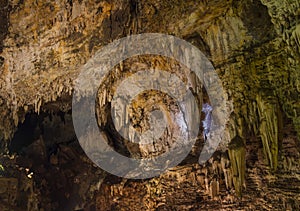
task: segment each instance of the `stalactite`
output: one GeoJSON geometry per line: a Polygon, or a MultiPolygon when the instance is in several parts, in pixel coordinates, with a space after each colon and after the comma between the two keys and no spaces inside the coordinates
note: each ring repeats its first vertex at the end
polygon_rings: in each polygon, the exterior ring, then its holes
{"type": "MultiPolygon", "coordinates": [[[[279,42],[286,42],[285,50],[288,63],[285,65],[288,69],[290,79],[289,86],[283,86],[278,89],[285,89],[280,91],[278,96],[284,107],[284,111],[289,118],[292,118],[299,138],[300,138],[299,109],[299,104],[295,104],[293,97],[299,95],[300,87],[299,67],[300,45],[299,7],[300,5],[299,0],[287,0],[283,1],[269,0],[261,0],[269,9],[269,14],[279,36],[279,42]],[[291,83],[292,85],[293,88],[291,88],[291,83]]],[[[279,70],[287,70],[284,68],[279,70]]]]}
{"type": "MultiPolygon", "coordinates": [[[[0,78],[9,72],[4,83],[0,82],[1,127],[0,138],[8,139],[12,132],[23,119],[21,112],[29,113],[32,108],[37,114],[46,109],[44,105],[48,103],[60,104],[60,97],[72,94],[72,81],[76,78],[79,69],[97,50],[116,38],[131,34],[155,31],[180,37],[193,37],[197,34],[195,41],[201,44],[198,46],[212,61],[234,107],[228,106],[229,110],[237,115],[228,125],[233,128],[226,128],[226,142],[233,138],[229,148],[230,161],[226,153],[222,154],[220,159],[213,159],[195,175],[199,186],[194,184],[193,170],[175,174],[169,181],[163,177],[154,179],[154,187],[148,186],[151,191],[150,198],[142,194],[136,194],[138,199],[127,197],[140,191],[133,189],[140,184],[149,184],[150,180],[134,183],[130,193],[123,186],[111,185],[108,201],[99,204],[113,204],[110,210],[118,210],[120,205],[133,208],[117,201],[129,199],[131,204],[136,199],[138,206],[147,200],[148,209],[168,210],[172,209],[185,210],[177,207],[172,199],[187,200],[194,193],[193,203],[200,204],[198,199],[217,198],[223,199],[224,194],[230,193],[227,198],[230,203],[235,203],[231,194],[231,189],[236,187],[237,195],[241,195],[244,178],[245,147],[241,144],[244,140],[236,141],[235,135],[245,138],[252,148],[257,146],[255,135],[260,135],[266,160],[275,171],[279,162],[283,167],[275,175],[281,177],[281,170],[289,172],[277,181],[272,181],[272,188],[269,187],[261,201],[256,201],[256,196],[250,203],[262,205],[257,210],[271,207],[266,202],[272,201],[272,205],[279,205],[276,198],[282,195],[284,206],[277,209],[298,210],[296,199],[291,199],[285,188],[279,191],[273,188],[284,179],[297,185],[296,179],[299,160],[286,154],[281,154],[282,160],[277,161],[277,157],[280,140],[280,128],[282,123],[277,102],[262,94],[255,100],[258,90],[277,96],[288,118],[292,118],[296,132],[300,130],[299,105],[297,91],[300,92],[299,67],[300,31],[298,20],[300,0],[291,0],[199,1],[199,5],[192,1],[181,1],[177,4],[169,1],[162,2],[155,0],[138,1],[116,1],[112,2],[94,1],[68,0],[69,6],[59,1],[19,1],[13,0],[13,9],[9,15],[9,28],[0,58],[0,78]],[[173,189],[167,189],[171,196],[159,202],[159,196],[163,195],[163,189],[160,185],[165,182],[168,187],[174,185],[173,189]],[[176,189],[185,193],[178,198],[176,189]],[[135,5],[133,10],[139,9],[132,15],[131,4],[135,5]],[[260,2],[267,6],[263,11],[260,2]],[[242,4],[234,9],[235,4],[242,4]]],[[[101,126],[106,126],[110,122],[108,109],[115,89],[119,82],[135,72],[135,67],[128,71],[131,61],[124,61],[116,71],[112,70],[106,83],[99,90],[99,104],[98,121],[101,126]]],[[[183,71],[177,71],[176,65],[170,67],[158,61],[153,63],[157,69],[169,69],[192,88],[201,105],[202,87],[195,76],[184,76],[183,71]]],[[[250,167],[247,171],[262,177],[253,179],[254,187],[248,197],[257,190],[264,191],[264,180],[270,178],[268,170],[268,178],[264,176],[261,167],[260,148],[259,157],[250,156],[250,167]]],[[[125,134],[129,134],[130,139],[135,139],[135,128],[128,128],[131,110],[121,107],[114,126],[117,131],[126,129],[125,134]]],[[[151,152],[163,150],[159,143],[141,149],[146,157],[151,152]]],[[[142,131],[147,129],[142,120],[143,114],[137,114],[135,120],[142,131]]],[[[186,104],[186,113],[194,113],[196,105],[186,104]]],[[[164,137],[172,136],[172,128],[168,128],[164,137]]],[[[106,142],[115,143],[114,133],[108,133],[112,137],[106,142]]],[[[50,157],[50,164],[60,166],[61,159],[58,163],[50,157]]],[[[91,90],[79,94],[78,98],[87,96],[91,90]]],[[[92,141],[95,137],[90,133],[86,138],[92,141]]],[[[131,148],[129,153],[136,153],[136,149],[131,148]]],[[[84,170],[85,175],[94,176],[89,172],[84,170]]],[[[206,127],[205,133],[214,131],[206,127]]],[[[58,110],[63,110],[64,106],[58,105],[58,110]]],[[[168,80],[170,87],[177,87],[168,80]]],[[[195,118],[187,122],[194,123],[195,118]]],[[[238,209],[236,206],[227,209],[238,209]]],[[[80,194],[86,193],[80,189],[80,194]]],[[[214,85],[213,79],[209,84],[214,85]]],[[[119,105],[124,104],[121,99],[119,105]]],[[[28,207],[32,207],[30,201],[28,207]]]]}
{"type": "Polygon", "coordinates": [[[298,24],[295,28],[295,29],[292,33],[292,40],[293,38],[295,42],[298,47],[299,52],[300,54],[300,24],[298,24]]]}

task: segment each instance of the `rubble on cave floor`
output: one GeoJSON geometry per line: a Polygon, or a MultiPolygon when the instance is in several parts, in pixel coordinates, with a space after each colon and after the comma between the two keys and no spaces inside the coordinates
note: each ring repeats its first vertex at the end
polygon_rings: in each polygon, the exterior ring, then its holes
{"type": "Polygon", "coordinates": [[[51,151],[48,157],[44,141],[38,139],[24,149],[22,155],[2,156],[0,160],[1,166],[0,187],[1,210],[105,210],[231,210],[235,209],[248,210],[263,210],[278,209],[297,210],[299,206],[299,199],[295,198],[294,194],[299,195],[300,191],[299,162],[299,156],[291,156],[291,151],[295,150],[297,138],[289,136],[284,139],[285,144],[282,150],[277,173],[273,173],[264,158],[261,142],[254,142],[247,146],[247,165],[245,179],[245,187],[242,187],[242,194],[239,198],[235,193],[233,178],[228,152],[216,152],[212,158],[203,166],[197,164],[196,159],[191,159],[155,178],[143,180],[129,180],[106,174],[101,170],[93,165],[85,155],[76,141],[68,143],[59,143],[57,152],[51,151]],[[290,186],[286,187],[285,180],[289,181],[290,186]]]}

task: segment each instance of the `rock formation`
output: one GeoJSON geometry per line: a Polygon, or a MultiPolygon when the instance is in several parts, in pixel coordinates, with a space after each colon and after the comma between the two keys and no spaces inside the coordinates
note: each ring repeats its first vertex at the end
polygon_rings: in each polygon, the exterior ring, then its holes
{"type": "MultiPolygon", "coordinates": [[[[300,210],[300,99],[300,0],[199,0],[132,0],[128,1],[114,0],[22,0],[0,0],[0,186],[0,210],[210,210],[300,210]],[[226,92],[222,97],[228,101],[225,112],[229,114],[222,143],[212,157],[204,164],[198,164],[199,153],[205,144],[201,128],[194,146],[188,157],[177,166],[152,179],[133,180],[116,177],[96,167],[81,149],[74,131],[72,121],[72,98],[75,81],[82,67],[103,47],[117,39],[127,36],[142,33],[160,33],[172,35],[185,40],[199,48],[212,63],[226,92]]],[[[130,77],[135,70],[162,69],[174,74],[190,87],[198,103],[186,105],[187,112],[202,108],[203,104],[210,102],[205,86],[176,61],[158,56],[145,55],[130,58],[115,66],[99,87],[96,114],[99,126],[107,136],[108,143],[117,151],[129,157],[152,157],[164,152],[173,141],[171,134],[182,128],[174,119],[179,118],[179,108],[171,97],[154,91],[139,95],[127,112],[122,98],[117,98],[115,117],[118,121],[113,125],[110,111],[114,93],[123,79],[130,77]],[[118,134],[129,121],[134,127],[124,133],[135,139],[136,135],[150,128],[148,113],[158,109],[172,113],[165,117],[170,125],[161,138],[162,144],[141,147],[126,140],[118,134]]],[[[170,85],[171,89],[176,89],[176,85],[170,85]]]]}

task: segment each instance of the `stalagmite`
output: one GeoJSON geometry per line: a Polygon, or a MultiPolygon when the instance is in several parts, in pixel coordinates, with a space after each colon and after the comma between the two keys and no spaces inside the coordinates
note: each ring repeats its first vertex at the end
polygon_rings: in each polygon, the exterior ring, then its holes
{"type": "Polygon", "coordinates": [[[237,195],[237,196],[241,197],[242,195],[242,189],[245,185],[245,177],[246,165],[245,154],[246,154],[244,141],[241,137],[237,136],[236,137],[232,139],[229,145],[229,149],[228,149],[231,166],[231,169],[233,178],[233,182],[237,195]]]}
{"type": "Polygon", "coordinates": [[[230,162],[226,154],[225,153],[221,155],[221,161],[220,161],[223,173],[224,174],[226,187],[227,189],[231,189],[232,187],[232,180],[230,166],[230,162]]]}
{"type": "Polygon", "coordinates": [[[207,176],[205,176],[205,188],[206,192],[210,193],[209,192],[210,189],[209,188],[209,180],[207,176]]]}
{"type": "Polygon", "coordinates": [[[219,181],[218,183],[217,179],[213,179],[210,183],[210,195],[212,199],[218,198],[217,197],[219,194],[219,181]]]}
{"type": "Polygon", "coordinates": [[[205,174],[201,173],[197,178],[199,183],[200,183],[200,187],[205,188],[205,174]]]}
{"type": "Polygon", "coordinates": [[[258,95],[257,98],[258,114],[259,112],[260,124],[259,129],[262,142],[263,143],[264,151],[266,158],[271,168],[272,169],[276,171],[277,170],[278,162],[278,138],[279,134],[278,129],[280,122],[280,120],[278,120],[278,112],[280,112],[278,109],[278,104],[276,100],[277,99],[269,98],[270,103],[266,102],[264,98],[265,98],[269,99],[265,96],[258,95]]]}
{"type": "Polygon", "coordinates": [[[224,169],[224,174],[226,187],[228,190],[232,188],[232,184],[233,180],[232,176],[232,172],[230,168],[226,168],[228,169],[224,169]]]}

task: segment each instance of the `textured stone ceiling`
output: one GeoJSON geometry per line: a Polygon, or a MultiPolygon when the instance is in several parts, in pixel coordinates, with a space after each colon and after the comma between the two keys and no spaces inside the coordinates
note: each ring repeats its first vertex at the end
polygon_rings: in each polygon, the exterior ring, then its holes
{"type": "Polygon", "coordinates": [[[38,2],[24,1],[23,3],[3,1],[2,36],[1,42],[3,47],[1,55],[1,96],[4,112],[9,110],[10,120],[5,120],[7,132],[12,129],[11,118],[17,124],[19,118],[22,119],[27,109],[34,109],[37,113],[43,104],[56,101],[60,97],[70,96],[72,92],[72,83],[80,67],[101,47],[115,39],[131,34],[147,32],[158,32],[171,34],[186,39],[201,49],[213,62],[228,89],[229,98],[233,100],[235,105],[245,101],[244,105],[249,103],[261,89],[263,95],[278,98],[286,115],[294,120],[297,128],[298,124],[299,103],[296,98],[299,90],[299,81],[297,57],[299,53],[299,28],[297,21],[299,14],[298,1],[280,3],[273,1],[205,1],[196,2],[190,1],[165,1],[161,3],[149,1],[136,2],[116,1],[109,2],[103,1],[80,2],[75,1],[63,2],[38,2]]]}

